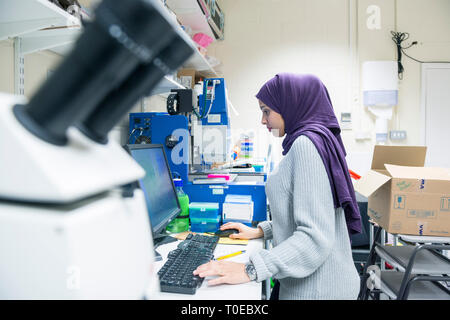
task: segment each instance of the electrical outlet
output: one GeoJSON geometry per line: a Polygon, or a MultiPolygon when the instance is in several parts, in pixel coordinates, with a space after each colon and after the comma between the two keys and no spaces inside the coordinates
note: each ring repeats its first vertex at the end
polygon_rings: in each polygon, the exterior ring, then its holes
{"type": "Polygon", "coordinates": [[[361,131],[357,131],[354,133],[355,139],[355,140],[360,141],[364,140],[368,140],[371,139],[371,133],[369,132],[361,131]]]}
{"type": "Polygon", "coordinates": [[[390,140],[405,140],[407,136],[407,134],[405,130],[391,130],[390,133],[390,140]]]}
{"type": "Polygon", "coordinates": [[[346,130],[351,130],[352,128],[352,119],[351,115],[353,115],[349,112],[342,112],[341,115],[341,124],[340,122],[341,129],[346,130]]]}

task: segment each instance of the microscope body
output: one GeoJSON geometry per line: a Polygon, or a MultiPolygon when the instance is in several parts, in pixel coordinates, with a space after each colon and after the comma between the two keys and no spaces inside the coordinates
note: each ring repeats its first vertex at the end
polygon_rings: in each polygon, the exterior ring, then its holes
{"type": "Polygon", "coordinates": [[[12,112],[13,105],[26,102],[23,98],[11,95],[0,94],[0,157],[2,161],[0,168],[0,193],[5,200],[0,202],[0,283],[0,299],[143,299],[146,290],[158,290],[159,285],[153,267],[154,257],[150,226],[144,195],[140,189],[125,192],[119,187],[145,176],[144,170],[114,141],[110,140],[104,145],[93,142],[73,127],[68,132],[68,143],[64,146],[55,146],[34,136],[17,121],[12,112]]]}
{"type": "Polygon", "coordinates": [[[145,172],[126,152],[119,144],[108,138],[109,132],[142,97],[150,94],[164,76],[175,71],[191,56],[195,49],[187,37],[169,16],[159,0],[103,0],[96,9],[94,20],[86,25],[74,48],[54,73],[27,102],[26,98],[0,93],[0,299],[137,299],[150,298],[159,291],[159,282],[154,267],[154,251],[149,218],[143,191],[135,187],[135,182],[145,176],[145,172]]]}

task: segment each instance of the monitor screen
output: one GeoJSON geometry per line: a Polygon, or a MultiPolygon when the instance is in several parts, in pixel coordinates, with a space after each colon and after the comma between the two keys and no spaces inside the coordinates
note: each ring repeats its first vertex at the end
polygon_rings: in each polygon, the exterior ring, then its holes
{"type": "Polygon", "coordinates": [[[140,144],[126,146],[131,155],[146,172],[146,176],[138,181],[145,195],[147,207],[152,230],[154,236],[161,232],[167,225],[171,221],[180,213],[180,207],[164,150],[162,145],[140,144]]]}

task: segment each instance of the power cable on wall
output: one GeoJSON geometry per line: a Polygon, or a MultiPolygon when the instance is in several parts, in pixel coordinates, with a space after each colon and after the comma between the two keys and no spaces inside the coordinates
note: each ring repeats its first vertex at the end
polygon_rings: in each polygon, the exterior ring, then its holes
{"type": "Polygon", "coordinates": [[[419,60],[408,55],[404,50],[411,48],[413,46],[418,44],[418,42],[417,41],[413,41],[409,46],[405,47],[402,46],[402,42],[406,41],[409,37],[409,33],[407,33],[391,31],[392,37],[392,39],[396,45],[397,49],[398,74],[399,80],[403,79],[403,76],[404,68],[401,61],[402,59],[402,54],[403,54],[412,60],[421,63],[450,63],[450,61],[425,61],[419,60]]]}

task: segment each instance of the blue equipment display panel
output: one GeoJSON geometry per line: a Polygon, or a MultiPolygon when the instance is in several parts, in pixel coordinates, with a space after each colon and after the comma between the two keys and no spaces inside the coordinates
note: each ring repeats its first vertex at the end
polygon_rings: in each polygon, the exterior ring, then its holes
{"type": "Polygon", "coordinates": [[[162,144],[168,160],[172,173],[177,176],[181,177],[186,182],[188,178],[189,162],[189,138],[188,121],[186,117],[182,115],[170,115],[166,113],[152,113],[130,113],[129,130],[130,134],[129,143],[132,144],[145,142],[148,143],[162,144]],[[166,142],[171,137],[177,141],[175,148],[169,148],[166,142]]]}

